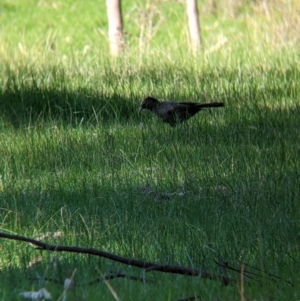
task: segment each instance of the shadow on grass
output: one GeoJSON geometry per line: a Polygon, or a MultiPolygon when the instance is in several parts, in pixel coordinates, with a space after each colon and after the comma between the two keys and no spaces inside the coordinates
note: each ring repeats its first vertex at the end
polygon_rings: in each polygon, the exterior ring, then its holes
{"type": "MultiPolygon", "coordinates": [[[[138,123],[150,114],[145,114],[139,115],[138,110],[141,98],[134,96],[129,99],[117,93],[105,95],[95,91],[90,91],[84,87],[71,92],[67,89],[39,88],[25,86],[21,88],[7,89],[0,94],[0,115],[3,121],[12,125],[16,128],[29,125],[34,126],[44,122],[58,122],[67,125],[90,124],[94,125],[118,122],[125,123],[130,120],[134,120],[138,123]]],[[[249,126],[255,127],[260,126],[269,126],[277,128],[289,126],[299,126],[299,120],[300,106],[292,108],[280,109],[257,106],[254,100],[247,103],[246,99],[244,108],[237,108],[234,101],[225,101],[224,115],[230,132],[249,126]],[[241,119],[236,117],[240,115],[241,119]]],[[[198,115],[190,120],[184,126],[180,125],[175,128],[182,128],[183,132],[193,125],[192,123],[198,116],[198,115]]],[[[169,128],[169,126],[154,118],[151,122],[159,123],[163,127],[169,128]]],[[[200,113],[202,120],[208,111],[200,113]]],[[[214,118],[210,116],[207,118],[214,118]]]]}
{"type": "Polygon", "coordinates": [[[82,88],[75,91],[70,91],[66,89],[60,89],[47,88],[43,89],[24,86],[22,89],[9,89],[0,94],[0,115],[5,122],[12,124],[16,128],[29,125],[33,126],[42,122],[48,121],[55,122],[61,122],[68,125],[89,124],[97,124],[101,123],[114,122],[116,119],[121,122],[125,122],[131,119],[138,114],[138,110],[139,100],[135,99],[128,99],[119,94],[105,95],[82,88]]]}
{"type": "MultiPolygon", "coordinates": [[[[204,70],[198,74],[188,67],[181,70],[180,75],[182,82],[174,85],[174,77],[177,73],[174,67],[166,66],[150,66],[133,71],[129,70],[125,75],[123,70],[118,71],[108,68],[97,75],[97,70],[93,69],[92,78],[88,71],[84,73],[74,73],[56,66],[41,70],[23,66],[17,72],[8,65],[5,70],[5,84],[0,89],[0,118],[15,127],[34,126],[44,122],[59,122],[67,125],[90,124],[94,125],[119,122],[126,123],[130,120],[140,122],[142,117],[138,117],[138,109],[140,102],[148,93],[160,99],[168,99],[178,101],[193,101],[206,102],[211,100],[225,103],[224,118],[232,131],[232,124],[238,128],[245,126],[265,125],[269,124],[283,126],[287,123],[295,122],[300,111],[300,107],[278,106],[278,102],[284,104],[286,98],[290,104],[292,98],[297,104],[297,86],[293,86],[299,75],[296,67],[291,67],[281,73],[276,70],[250,72],[249,70],[240,74],[239,70],[204,70]],[[264,88],[260,88],[263,80],[264,88]]],[[[206,113],[200,113],[203,117],[206,113]]]]}

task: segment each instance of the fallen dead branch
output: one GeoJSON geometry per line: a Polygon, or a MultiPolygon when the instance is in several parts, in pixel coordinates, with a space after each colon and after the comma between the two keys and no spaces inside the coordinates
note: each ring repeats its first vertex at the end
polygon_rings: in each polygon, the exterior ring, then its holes
{"type": "Polygon", "coordinates": [[[179,274],[183,275],[200,277],[211,280],[220,281],[225,285],[238,282],[237,280],[227,277],[223,275],[219,275],[213,274],[207,271],[190,268],[179,266],[167,265],[163,265],[150,262],[137,260],[138,259],[128,258],[111,253],[99,250],[92,248],[84,248],[71,246],[55,245],[48,244],[41,241],[26,237],[17,235],[13,235],[0,232],[0,237],[13,240],[25,242],[32,244],[36,246],[38,250],[42,250],[58,252],[65,252],[83,254],[87,254],[97,256],[125,264],[145,269],[145,272],[156,271],[167,273],[179,274]]]}

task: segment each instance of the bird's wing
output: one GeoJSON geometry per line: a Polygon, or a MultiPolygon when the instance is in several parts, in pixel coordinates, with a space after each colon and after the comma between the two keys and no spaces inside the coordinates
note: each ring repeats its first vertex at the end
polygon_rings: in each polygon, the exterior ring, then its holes
{"type": "Polygon", "coordinates": [[[165,102],[161,102],[157,107],[157,111],[158,115],[170,115],[174,114],[174,109],[171,103],[165,102]]]}
{"type": "Polygon", "coordinates": [[[168,102],[164,102],[163,104],[162,102],[158,108],[158,112],[159,114],[168,115],[173,115],[177,113],[183,113],[187,112],[190,108],[194,107],[194,104],[186,103],[168,102]]]}
{"type": "Polygon", "coordinates": [[[157,114],[163,121],[168,123],[172,125],[174,125],[177,123],[187,119],[194,114],[191,112],[191,108],[195,106],[190,106],[184,103],[170,102],[162,102],[157,108],[157,114]]]}
{"type": "Polygon", "coordinates": [[[165,122],[172,123],[176,120],[175,115],[174,105],[172,103],[166,102],[161,102],[156,108],[156,112],[157,116],[163,120],[165,122]]]}

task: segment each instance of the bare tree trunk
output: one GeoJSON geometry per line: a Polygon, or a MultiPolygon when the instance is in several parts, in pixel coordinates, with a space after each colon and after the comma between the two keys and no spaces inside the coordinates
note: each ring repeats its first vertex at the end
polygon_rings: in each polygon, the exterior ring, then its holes
{"type": "Polygon", "coordinates": [[[200,49],[202,41],[201,40],[201,33],[200,29],[198,13],[197,4],[197,0],[186,0],[187,8],[187,13],[189,26],[190,40],[191,44],[191,48],[194,54],[200,49]]]}
{"type": "Polygon", "coordinates": [[[122,21],[121,4],[121,0],[106,0],[107,11],[109,30],[109,34],[110,52],[112,56],[118,56],[120,53],[124,44],[123,29],[122,21]]]}

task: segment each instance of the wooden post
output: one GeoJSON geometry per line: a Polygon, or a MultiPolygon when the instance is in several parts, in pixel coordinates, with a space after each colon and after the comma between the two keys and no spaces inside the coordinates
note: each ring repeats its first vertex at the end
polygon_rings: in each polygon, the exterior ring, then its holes
{"type": "Polygon", "coordinates": [[[190,39],[191,47],[193,54],[196,54],[199,49],[200,49],[202,41],[201,40],[201,33],[200,29],[198,11],[197,4],[197,0],[186,0],[187,8],[187,12],[189,28],[190,39]]]}
{"type": "Polygon", "coordinates": [[[121,0],[107,0],[106,3],[107,8],[108,24],[109,29],[108,32],[109,34],[110,52],[112,56],[118,56],[120,53],[122,49],[124,44],[123,27],[122,21],[121,4],[121,0]]]}

